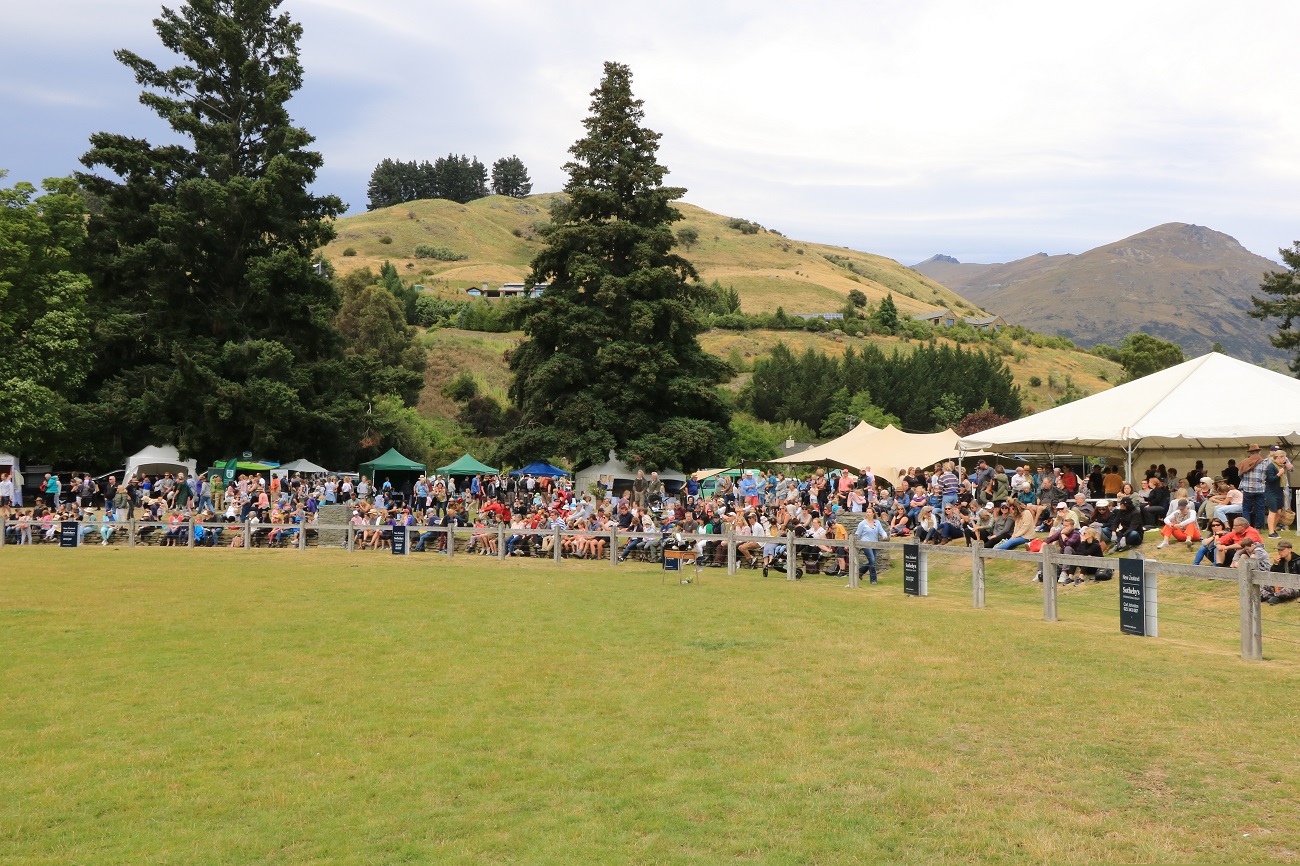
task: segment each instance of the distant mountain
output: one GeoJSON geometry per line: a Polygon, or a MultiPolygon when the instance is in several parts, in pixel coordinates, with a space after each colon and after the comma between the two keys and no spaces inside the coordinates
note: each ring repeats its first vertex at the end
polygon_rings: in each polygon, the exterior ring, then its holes
{"type": "Polygon", "coordinates": [[[1117,342],[1130,332],[1141,331],[1179,344],[1189,356],[1201,354],[1218,341],[1232,355],[1257,362],[1276,361],[1284,356],[1267,342],[1276,324],[1255,320],[1247,315],[1264,273],[1281,268],[1277,263],[1248,251],[1229,235],[1201,226],[1171,222],[1077,255],[1038,254],[1004,264],[963,264],[947,256],[936,256],[913,267],[981,307],[1039,332],[1066,336],[1083,346],[1117,342]]]}

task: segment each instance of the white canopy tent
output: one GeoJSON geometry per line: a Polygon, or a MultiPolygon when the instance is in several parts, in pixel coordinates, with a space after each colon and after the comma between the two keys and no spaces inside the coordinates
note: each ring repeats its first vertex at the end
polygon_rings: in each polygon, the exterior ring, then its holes
{"type": "Polygon", "coordinates": [[[327,474],[328,470],[306,459],[300,459],[289,463],[281,465],[277,470],[273,470],[273,474],[284,477],[292,473],[296,473],[304,475],[320,475],[327,474]]]}
{"type": "Polygon", "coordinates": [[[892,486],[897,485],[900,472],[910,467],[924,467],[959,455],[958,435],[950,429],[930,434],[908,433],[888,424],[884,429],[871,428],[864,423],[849,433],[813,449],[771,462],[778,464],[796,464],[833,466],[858,471],[868,467],[876,477],[892,486]]]}
{"type": "Polygon", "coordinates": [[[842,456],[850,449],[855,449],[866,439],[879,432],[880,429],[862,421],[845,434],[829,442],[809,448],[801,452],[767,462],[779,465],[832,465],[859,470],[862,466],[853,467],[838,458],[842,456]]]}
{"type": "MultiPolygon", "coordinates": [[[[606,463],[587,467],[575,473],[574,480],[574,489],[579,495],[587,491],[592,483],[596,482],[603,476],[610,476],[615,480],[616,490],[621,491],[623,482],[629,488],[636,475],[636,470],[630,468],[623,462],[617,459],[612,450],[608,456],[606,463]]],[[[673,469],[658,470],[658,476],[661,481],[668,482],[685,483],[687,476],[673,469]]],[[[646,476],[649,477],[650,473],[646,471],[646,476]]]]}
{"type": "Polygon", "coordinates": [[[188,477],[193,477],[196,472],[196,461],[192,459],[188,460],[181,460],[178,449],[172,446],[148,446],[127,459],[124,478],[129,478],[137,474],[157,475],[166,472],[185,471],[188,477]]]}
{"type": "Polygon", "coordinates": [[[1300,380],[1216,353],[1209,354],[1083,399],[965,437],[959,443],[965,451],[986,450],[1056,454],[1080,454],[1121,457],[1127,462],[1127,478],[1133,479],[1132,465],[1158,455],[1162,461],[1242,457],[1247,444],[1300,443],[1300,380]]]}

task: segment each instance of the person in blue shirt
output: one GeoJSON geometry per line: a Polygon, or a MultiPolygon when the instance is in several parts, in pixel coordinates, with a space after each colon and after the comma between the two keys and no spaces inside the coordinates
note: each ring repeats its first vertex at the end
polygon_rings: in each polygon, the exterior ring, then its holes
{"type": "MultiPolygon", "coordinates": [[[[869,506],[863,513],[863,518],[855,530],[855,539],[860,542],[876,542],[889,540],[888,532],[878,518],[874,508],[869,506]]],[[[860,551],[866,556],[859,566],[859,578],[869,572],[871,584],[877,584],[876,550],[871,548],[864,548],[860,551]]]]}

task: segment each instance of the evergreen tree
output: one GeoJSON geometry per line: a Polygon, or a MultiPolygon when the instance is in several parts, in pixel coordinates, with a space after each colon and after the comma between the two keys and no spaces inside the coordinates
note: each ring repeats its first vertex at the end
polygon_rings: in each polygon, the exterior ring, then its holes
{"type": "Polygon", "coordinates": [[[487,179],[487,169],[478,159],[462,155],[450,154],[446,157],[439,158],[434,164],[432,172],[435,178],[437,197],[451,200],[462,204],[488,195],[487,179]]]}
{"type": "Polygon", "coordinates": [[[0,450],[21,455],[30,462],[51,461],[76,452],[64,438],[76,408],[67,400],[85,381],[91,363],[90,324],[86,301],[89,282],[75,258],[84,240],[85,205],[72,179],[46,180],[45,195],[37,196],[35,187],[25,182],[0,190],[0,450]]]}
{"type": "Polygon", "coordinates": [[[299,54],[300,26],[276,11],[280,0],[192,0],[176,10],[166,9],[153,24],[165,48],[181,58],[181,65],[166,70],[127,50],[115,52],[144,88],[140,100],[167,122],[179,140],[159,147],[126,135],[96,133],[82,162],[89,168],[106,168],[112,176],[78,175],[98,204],[88,223],[87,257],[97,348],[90,386],[92,432],[114,436],[110,451],[132,450],[149,442],[172,441],[185,453],[217,458],[242,451],[309,454],[320,460],[346,460],[354,452],[356,421],[365,411],[363,375],[342,356],[342,342],[333,320],[341,302],[333,282],[313,269],[313,252],[333,238],[332,220],[345,209],[338,197],[313,195],[309,190],[323,161],[307,131],[293,125],[285,104],[303,83],[299,54]]]}
{"type": "Polygon", "coordinates": [[[691,263],[671,252],[675,242],[671,224],[682,217],[673,204],[686,190],[662,185],[667,170],[655,160],[660,135],[642,126],[642,102],[631,94],[631,72],[625,65],[607,62],[584,125],[587,133],[570,148],[573,159],[566,164],[568,201],[558,204],[544,233],[547,245],[534,260],[531,281],[550,283],[544,295],[523,304],[526,341],[509,356],[514,377],[509,394],[522,413],[521,425],[505,437],[500,446],[501,458],[521,460],[562,453],[584,463],[603,461],[611,448],[627,459],[654,465],[707,466],[720,457],[728,435],[729,409],[715,388],[730,374],[726,363],[702,351],[697,338],[703,327],[696,312],[708,296],[691,263]]]}
{"type": "Polygon", "coordinates": [[[367,210],[373,210],[388,207],[407,200],[404,177],[407,171],[406,165],[386,158],[379,163],[373,171],[368,186],[368,199],[367,210]]]}
{"type": "Polygon", "coordinates": [[[1250,315],[1258,319],[1274,318],[1279,320],[1278,332],[1269,339],[1274,347],[1293,353],[1294,357],[1289,366],[1294,373],[1300,374],[1300,328],[1296,327],[1300,319],[1300,240],[1289,249],[1283,248],[1279,252],[1286,270],[1267,273],[1260,287],[1263,292],[1274,299],[1251,297],[1253,309],[1249,311],[1250,315]]]}
{"type": "Polygon", "coordinates": [[[526,168],[522,161],[515,155],[496,160],[492,168],[492,190],[495,194],[519,198],[527,197],[531,192],[532,185],[526,168]]]}
{"type": "Polygon", "coordinates": [[[900,322],[897,308],[892,298],[892,293],[888,293],[872,316],[873,326],[880,331],[887,333],[893,333],[899,326],[900,322]]]}

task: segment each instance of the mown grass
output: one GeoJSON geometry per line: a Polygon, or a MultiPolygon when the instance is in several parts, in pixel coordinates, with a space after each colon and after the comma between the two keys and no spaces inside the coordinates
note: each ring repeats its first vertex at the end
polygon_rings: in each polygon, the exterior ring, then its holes
{"type": "MultiPolygon", "coordinates": [[[[1115,615],[1079,606],[1089,593],[1063,593],[1062,622],[1048,625],[1023,565],[991,568],[988,609],[972,610],[963,560],[934,558],[930,599],[903,598],[897,565],[878,587],[851,592],[837,579],[811,577],[798,583],[709,570],[695,586],[668,584],[649,566],[509,562],[318,551],[6,549],[0,555],[0,861],[7,863],[620,863],[1123,860],[1295,860],[1300,841],[1294,820],[1300,776],[1289,736],[1297,708],[1295,667],[1284,662],[1246,663],[1205,642],[1121,637],[1115,615]]],[[[1113,586],[1080,587],[1101,599],[1113,586]]]]}

